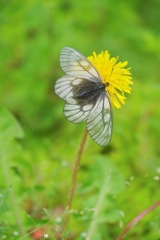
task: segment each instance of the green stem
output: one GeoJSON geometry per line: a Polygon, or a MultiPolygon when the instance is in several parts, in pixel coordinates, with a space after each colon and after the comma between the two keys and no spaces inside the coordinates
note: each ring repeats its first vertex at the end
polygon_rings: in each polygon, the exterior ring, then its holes
{"type": "Polygon", "coordinates": [[[25,235],[25,231],[23,227],[21,217],[19,213],[20,212],[18,206],[17,202],[16,197],[12,188],[13,179],[12,181],[10,178],[10,174],[7,160],[8,160],[6,155],[8,155],[4,153],[2,149],[1,154],[1,159],[2,169],[4,173],[6,183],[9,194],[10,202],[11,202],[13,211],[17,226],[21,236],[22,238],[25,235]]]}

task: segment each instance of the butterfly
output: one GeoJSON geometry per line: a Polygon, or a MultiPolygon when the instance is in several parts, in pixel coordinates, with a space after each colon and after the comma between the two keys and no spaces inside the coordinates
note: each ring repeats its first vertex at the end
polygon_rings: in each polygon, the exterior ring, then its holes
{"type": "Polygon", "coordinates": [[[112,128],[113,124],[112,117],[112,109],[108,92],[105,90],[105,86],[102,82],[101,76],[89,60],[79,52],[72,48],[68,47],[64,47],[60,53],[60,65],[62,69],[66,75],[60,78],[56,81],[54,89],[56,94],[61,98],[65,100],[64,110],[64,114],[66,118],[70,121],[74,123],[78,123],[86,121],[86,125],[88,133],[94,141],[100,145],[104,146],[108,144],[111,138],[112,134],[112,128]]]}

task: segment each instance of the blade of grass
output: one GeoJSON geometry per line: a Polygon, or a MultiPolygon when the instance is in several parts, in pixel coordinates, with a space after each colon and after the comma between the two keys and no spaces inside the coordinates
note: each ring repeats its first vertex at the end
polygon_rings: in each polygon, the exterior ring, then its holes
{"type": "Polygon", "coordinates": [[[97,203],[95,207],[95,211],[93,217],[93,219],[89,227],[89,229],[87,235],[86,240],[91,240],[93,239],[93,235],[96,229],[96,227],[98,223],[97,220],[98,222],[98,216],[100,212],[103,205],[103,202],[107,193],[109,193],[110,189],[109,184],[108,185],[111,175],[109,174],[105,181],[104,182],[104,183],[101,189],[98,200],[97,199],[97,203]]]}

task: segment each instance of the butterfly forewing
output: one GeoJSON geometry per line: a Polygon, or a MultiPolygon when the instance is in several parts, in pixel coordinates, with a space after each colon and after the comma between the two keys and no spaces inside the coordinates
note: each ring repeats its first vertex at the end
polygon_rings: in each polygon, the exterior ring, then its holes
{"type": "Polygon", "coordinates": [[[67,75],[77,77],[85,78],[89,80],[89,81],[98,82],[96,81],[101,82],[101,79],[99,74],[86,57],[85,57],[80,53],[74,49],[73,48],[65,47],[61,50],[60,57],[60,64],[62,69],[67,75]]]}

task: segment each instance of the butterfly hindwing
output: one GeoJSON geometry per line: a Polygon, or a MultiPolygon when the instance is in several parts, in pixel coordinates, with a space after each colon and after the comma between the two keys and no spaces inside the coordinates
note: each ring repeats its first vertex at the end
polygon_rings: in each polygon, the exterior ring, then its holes
{"type": "Polygon", "coordinates": [[[82,107],[81,105],[72,103],[72,99],[71,101],[71,103],[69,99],[69,102],[68,100],[64,107],[64,114],[66,118],[70,121],[74,123],[77,123],[82,122],[87,119],[87,117],[92,107],[91,105],[88,105],[88,108],[86,104],[84,109],[83,105],[82,107]]]}
{"type": "Polygon", "coordinates": [[[94,140],[100,145],[104,146],[108,144],[111,138],[112,132],[112,115],[110,102],[108,97],[106,93],[104,92],[102,92],[97,101],[94,107],[90,112],[90,113],[87,118],[87,129],[89,133],[89,134],[92,138],[94,140]]]}

